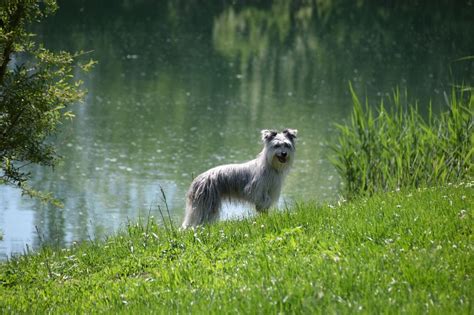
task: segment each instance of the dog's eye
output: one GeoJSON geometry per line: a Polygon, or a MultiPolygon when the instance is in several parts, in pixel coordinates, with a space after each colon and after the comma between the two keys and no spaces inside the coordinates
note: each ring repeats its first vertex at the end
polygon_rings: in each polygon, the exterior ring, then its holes
{"type": "Polygon", "coordinates": [[[285,143],[284,146],[286,148],[291,148],[291,145],[287,143],[285,143]]]}
{"type": "Polygon", "coordinates": [[[275,144],[274,147],[276,148],[280,148],[281,146],[281,144],[275,144]]]}

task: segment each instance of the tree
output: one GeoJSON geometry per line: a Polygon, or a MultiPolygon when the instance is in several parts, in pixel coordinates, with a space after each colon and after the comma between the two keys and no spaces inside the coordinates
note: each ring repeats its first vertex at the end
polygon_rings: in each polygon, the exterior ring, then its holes
{"type": "Polygon", "coordinates": [[[52,198],[31,189],[26,183],[31,177],[31,173],[25,170],[25,166],[32,164],[54,166],[59,157],[53,144],[49,139],[57,133],[59,125],[65,120],[72,119],[74,115],[66,109],[70,105],[82,100],[85,92],[81,88],[82,82],[74,78],[73,73],[77,66],[87,71],[94,64],[92,60],[85,64],[80,65],[77,58],[84,53],[53,52],[34,42],[33,35],[26,30],[28,26],[55,12],[58,8],[55,0],[0,0],[0,164],[0,184],[16,185],[26,194],[44,199],[52,198]]]}

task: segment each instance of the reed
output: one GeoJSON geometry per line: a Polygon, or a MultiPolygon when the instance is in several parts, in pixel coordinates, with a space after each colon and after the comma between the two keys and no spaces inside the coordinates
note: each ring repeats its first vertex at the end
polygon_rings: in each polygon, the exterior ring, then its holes
{"type": "Polygon", "coordinates": [[[350,84],[353,106],[350,123],[337,125],[339,135],[336,144],[331,146],[334,153],[331,160],[342,179],[344,196],[350,198],[359,195],[369,195],[381,191],[388,191],[403,188],[413,188],[440,185],[473,177],[473,134],[474,124],[473,117],[474,97],[471,90],[453,90],[450,99],[445,95],[448,110],[437,115],[433,114],[430,103],[428,113],[424,116],[420,114],[417,104],[408,104],[406,92],[403,96],[397,88],[387,100],[382,100],[378,107],[370,106],[367,100],[363,105],[350,84]]]}

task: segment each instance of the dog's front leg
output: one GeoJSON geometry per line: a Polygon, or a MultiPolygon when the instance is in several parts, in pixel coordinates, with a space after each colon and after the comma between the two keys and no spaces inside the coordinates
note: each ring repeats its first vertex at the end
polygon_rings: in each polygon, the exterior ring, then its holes
{"type": "Polygon", "coordinates": [[[256,211],[260,213],[267,213],[269,208],[271,207],[272,201],[272,200],[268,194],[263,194],[262,198],[256,204],[256,211]]]}

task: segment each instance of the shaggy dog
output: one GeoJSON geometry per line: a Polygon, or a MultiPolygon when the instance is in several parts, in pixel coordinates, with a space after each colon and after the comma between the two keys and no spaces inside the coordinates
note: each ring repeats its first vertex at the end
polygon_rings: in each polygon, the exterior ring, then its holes
{"type": "Polygon", "coordinates": [[[187,194],[185,217],[181,228],[193,227],[215,221],[219,216],[222,200],[239,200],[249,202],[255,205],[257,212],[266,212],[279,198],[283,181],[293,163],[295,152],[295,141],[298,130],[292,129],[285,129],[281,132],[270,130],[262,130],[261,134],[264,145],[263,149],[255,159],[244,163],[223,165],[211,169],[197,176],[191,184],[187,194]]]}

